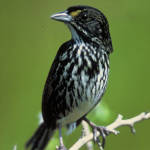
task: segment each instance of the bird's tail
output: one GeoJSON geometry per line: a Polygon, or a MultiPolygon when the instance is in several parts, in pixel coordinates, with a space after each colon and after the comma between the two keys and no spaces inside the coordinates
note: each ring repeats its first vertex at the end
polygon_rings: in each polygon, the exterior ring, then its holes
{"type": "Polygon", "coordinates": [[[52,136],[53,136],[55,129],[48,128],[44,123],[42,123],[31,138],[29,140],[26,144],[26,148],[28,149],[29,148],[31,150],[43,150],[52,136]]]}

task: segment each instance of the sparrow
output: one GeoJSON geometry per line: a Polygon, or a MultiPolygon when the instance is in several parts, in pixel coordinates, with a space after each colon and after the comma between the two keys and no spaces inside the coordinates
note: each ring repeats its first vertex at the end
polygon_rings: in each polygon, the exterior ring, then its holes
{"type": "MultiPolygon", "coordinates": [[[[62,136],[61,132],[61,128],[66,126],[69,128],[74,128],[80,124],[82,120],[85,120],[92,128],[94,132],[98,131],[102,133],[105,138],[106,130],[102,127],[97,126],[86,118],[86,116],[100,101],[106,90],[109,72],[109,56],[113,51],[112,42],[109,30],[109,25],[107,20],[103,13],[97,9],[89,6],[73,6],[62,12],[57,13],[51,16],[52,19],[65,23],[68,27],[73,37],[68,41],[62,44],[59,49],[53,62],[48,75],[43,92],[42,101],[42,109],[43,121],[38,128],[34,134],[29,140],[25,146],[31,150],[43,150],[53,136],[54,132],[59,128],[59,137],[60,143],[59,150],[65,150],[66,148],[64,145],[62,136]]],[[[94,133],[94,135],[96,141],[96,136],[94,133]]],[[[102,144],[104,147],[104,140],[102,144]]]]}

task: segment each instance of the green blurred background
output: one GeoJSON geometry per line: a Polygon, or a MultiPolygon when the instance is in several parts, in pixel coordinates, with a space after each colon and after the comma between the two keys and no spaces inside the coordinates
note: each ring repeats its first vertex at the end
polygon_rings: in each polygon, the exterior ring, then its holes
{"type": "MultiPolygon", "coordinates": [[[[121,114],[128,118],[138,114],[143,111],[150,111],[150,89],[149,87],[150,79],[150,1],[148,0],[64,0],[12,0],[1,0],[0,5],[0,89],[0,150],[12,150],[14,145],[17,144],[17,150],[24,150],[24,144],[38,126],[38,114],[41,109],[41,98],[44,84],[50,67],[58,49],[61,44],[71,38],[69,31],[65,25],[56,21],[50,20],[49,16],[54,13],[65,10],[68,6],[81,4],[93,6],[103,11],[109,21],[111,34],[113,42],[114,52],[110,58],[111,69],[108,87],[102,103],[94,111],[90,113],[89,118],[99,125],[106,125],[112,122],[117,116],[117,114],[121,114]]],[[[121,133],[117,136],[112,135],[107,138],[107,142],[105,150],[150,150],[150,120],[139,123],[136,126],[137,133],[133,136],[127,127],[120,128],[121,133]]],[[[64,132],[65,143],[68,148],[80,137],[81,127],[79,127],[73,134],[68,136],[64,132]]],[[[51,140],[51,143],[48,149],[54,149],[55,145],[58,144],[57,135],[51,140]]],[[[94,149],[98,149],[96,145],[94,149]]],[[[83,150],[87,150],[84,146],[83,150]]]]}

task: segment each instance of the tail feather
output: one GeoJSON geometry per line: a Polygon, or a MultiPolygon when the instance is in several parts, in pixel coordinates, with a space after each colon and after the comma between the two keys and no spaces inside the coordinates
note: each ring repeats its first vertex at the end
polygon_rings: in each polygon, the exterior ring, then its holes
{"type": "Polygon", "coordinates": [[[54,129],[49,128],[43,123],[42,123],[31,138],[29,140],[26,144],[26,148],[29,148],[31,150],[44,150],[44,149],[46,146],[48,142],[53,135],[54,133],[54,129]]]}
{"type": "Polygon", "coordinates": [[[50,135],[48,131],[45,136],[40,142],[42,144],[39,144],[39,149],[42,150],[43,150],[48,143],[50,138],[52,137],[51,132],[50,135]]]}
{"type": "Polygon", "coordinates": [[[42,123],[37,130],[35,132],[32,137],[28,140],[26,144],[26,148],[31,147],[29,146],[33,145],[33,142],[34,144],[36,140],[41,136],[44,131],[44,126],[42,123]]]}

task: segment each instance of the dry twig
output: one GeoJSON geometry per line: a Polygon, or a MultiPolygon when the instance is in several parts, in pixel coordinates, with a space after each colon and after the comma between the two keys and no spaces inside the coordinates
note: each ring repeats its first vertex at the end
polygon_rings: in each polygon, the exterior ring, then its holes
{"type": "MultiPolygon", "coordinates": [[[[82,130],[83,133],[82,138],[90,134],[89,125],[87,124],[88,123],[83,120],[82,122],[83,132],[82,130]]],[[[92,141],[88,141],[86,144],[87,150],[93,150],[93,145],[92,141]]]]}
{"type": "MultiPolygon", "coordinates": [[[[135,133],[134,124],[143,120],[150,119],[150,113],[146,113],[144,112],[132,118],[125,120],[123,120],[123,116],[119,114],[116,120],[112,123],[110,125],[106,126],[107,130],[116,135],[120,132],[115,129],[122,126],[129,126],[131,129],[132,133],[135,133]]],[[[90,133],[86,136],[84,136],[77,141],[69,150],[78,150],[84,145],[93,139],[93,133],[90,133]]],[[[101,135],[100,134],[98,131],[97,136],[101,135]]]]}

